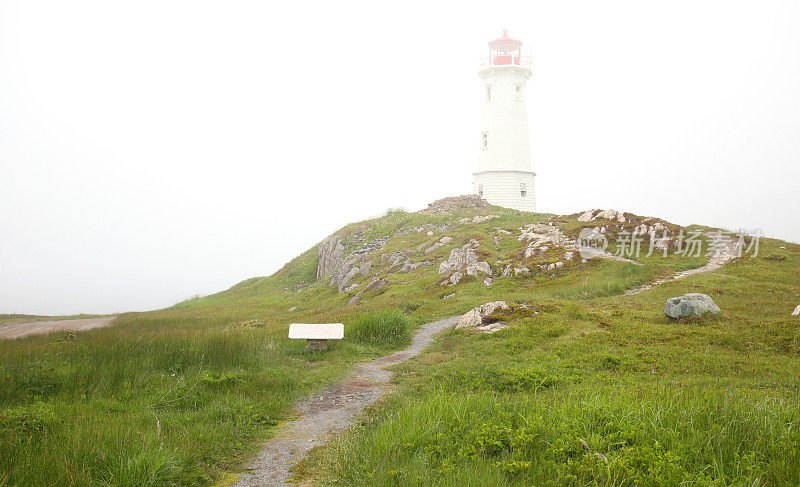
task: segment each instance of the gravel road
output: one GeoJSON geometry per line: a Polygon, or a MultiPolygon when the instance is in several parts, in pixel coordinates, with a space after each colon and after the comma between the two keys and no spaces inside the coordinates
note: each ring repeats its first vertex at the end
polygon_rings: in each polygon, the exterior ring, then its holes
{"type": "Polygon", "coordinates": [[[18,323],[11,323],[0,326],[0,339],[11,339],[18,338],[34,334],[44,334],[59,331],[82,331],[109,325],[117,316],[107,317],[67,320],[42,321],[18,323]]]}

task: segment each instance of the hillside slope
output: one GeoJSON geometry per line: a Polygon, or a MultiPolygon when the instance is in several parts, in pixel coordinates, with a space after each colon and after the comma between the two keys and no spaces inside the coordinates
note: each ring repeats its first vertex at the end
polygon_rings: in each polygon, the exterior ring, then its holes
{"type": "Polygon", "coordinates": [[[660,248],[647,257],[650,231],[678,238],[679,232],[688,230],[659,219],[613,212],[594,212],[600,216],[589,223],[579,221],[580,214],[561,216],[521,212],[490,206],[475,197],[455,197],[435,202],[426,210],[416,213],[390,211],[383,217],[346,226],[321,243],[293,260],[273,276],[246,280],[221,293],[179,304],[174,309],[215,307],[231,301],[266,300],[270,305],[300,318],[339,313],[344,316],[361,309],[388,306],[402,301],[405,309],[420,308],[425,316],[435,317],[464,308],[464,303],[477,303],[514,293],[521,295],[539,294],[584,299],[596,296],[616,294],[684,270],[700,267],[708,261],[704,252],[696,256],[670,255],[664,258],[660,248]],[[583,226],[600,227],[611,242],[606,258],[586,260],[581,258],[574,242],[583,226]],[[642,254],[634,260],[614,257],[616,235],[640,229],[648,238],[641,243],[642,254]],[[318,276],[318,265],[322,254],[324,272],[318,276]],[[474,255],[474,264],[469,270],[465,260],[474,255]]]}
{"type": "Polygon", "coordinates": [[[532,214],[492,207],[470,197],[441,200],[422,212],[389,211],[384,217],[347,225],[270,276],[248,279],[221,293],[186,301],[160,311],[122,315],[116,326],[70,336],[32,337],[0,344],[0,485],[157,485],[204,485],[238,470],[277,421],[290,417],[293,401],[345,375],[355,362],[383,355],[398,345],[361,342],[349,332],[356,320],[374,310],[400,309],[414,324],[455,315],[488,301],[505,300],[512,308],[497,316],[508,326],[491,335],[464,329],[449,331],[429,350],[400,368],[395,395],[349,435],[313,457],[296,475],[348,485],[386,485],[622,484],[659,477],[666,486],[676,479],[725,485],[768,479],[767,484],[799,482],[797,391],[800,349],[798,319],[789,315],[800,300],[800,245],[762,238],[757,257],[748,238],[743,244],[752,251],[716,270],[670,281],[676,274],[706,265],[716,229],[678,226],[656,218],[599,210],[573,215],[532,214]],[[326,352],[304,353],[302,344],[285,338],[289,322],[343,321],[347,337],[326,352]],[[724,311],[718,316],[674,322],[663,315],[664,300],[689,292],[709,293],[724,311]],[[584,259],[575,242],[584,226],[603,230],[609,250],[598,258],[584,259]],[[628,251],[632,231],[642,235],[640,254],[628,251]],[[698,255],[685,251],[688,235],[704,246],[698,255]],[[624,292],[661,280],[663,284],[629,297],[624,292]]]}

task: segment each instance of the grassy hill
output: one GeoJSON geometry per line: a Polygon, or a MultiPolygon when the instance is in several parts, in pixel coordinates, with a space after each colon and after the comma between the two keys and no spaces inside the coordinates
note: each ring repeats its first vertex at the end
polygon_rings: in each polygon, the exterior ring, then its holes
{"type": "Polygon", "coordinates": [[[383,354],[399,344],[364,340],[350,330],[374,310],[398,309],[414,324],[462,313],[487,301],[506,300],[513,308],[500,317],[510,326],[494,334],[478,334],[468,329],[450,330],[420,356],[400,366],[393,395],[367,415],[363,422],[296,469],[298,479],[338,485],[678,485],[795,485],[800,483],[800,374],[800,320],[789,315],[800,300],[800,245],[762,238],[757,258],[748,254],[715,271],[669,282],[630,297],[624,291],[706,264],[707,257],[683,255],[674,248],[621,261],[608,258],[584,260],[568,247],[583,226],[605,227],[614,253],[628,230],[657,224],[673,237],[696,230],[707,245],[709,227],[682,228],[662,220],[631,215],[582,223],[577,215],[534,214],[469,204],[441,205],[420,213],[391,211],[381,218],[352,224],[336,232],[345,261],[354,251],[372,266],[349,279],[346,292],[317,277],[318,245],[302,254],[272,276],[249,279],[215,295],[190,300],[161,311],[121,315],[116,326],[76,334],[29,337],[0,344],[0,485],[210,485],[237,470],[278,421],[292,416],[291,405],[298,398],[345,375],[354,362],[383,354]],[[325,352],[304,353],[303,344],[285,339],[289,322],[343,321],[347,337],[325,352]],[[671,321],[662,312],[665,299],[690,292],[711,294],[723,313],[701,319],[671,321]],[[455,286],[439,267],[458,248],[469,248],[492,272],[463,276],[455,286]],[[534,247],[524,237],[553,231],[562,243],[534,247]]]}

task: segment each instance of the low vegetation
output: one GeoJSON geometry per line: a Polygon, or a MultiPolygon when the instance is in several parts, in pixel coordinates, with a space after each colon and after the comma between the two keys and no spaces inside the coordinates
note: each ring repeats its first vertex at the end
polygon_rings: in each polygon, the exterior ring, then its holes
{"type": "MultiPolygon", "coordinates": [[[[490,335],[450,329],[417,358],[397,367],[395,392],[346,434],[312,456],[298,476],[306,482],[330,485],[795,485],[800,483],[800,419],[797,396],[800,385],[800,322],[788,315],[800,301],[800,245],[763,240],[760,257],[735,261],[716,271],[668,283],[634,296],[620,296],[623,291],[671,273],[704,265],[706,257],[640,258],[641,265],[600,260],[573,263],[556,272],[494,278],[492,286],[467,276],[457,286],[443,286],[435,264],[404,272],[391,271],[381,255],[424,246],[445,234],[454,238],[450,244],[412,260],[443,261],[452,249],[474,239],[497,274],[506,261],[519,257],[521,244],[512,233],[523,224],[550,221],[551,216],[491,208],[476,212],[499,217],[479,224],[455,224],[476,211],[426,215],[394,211],[383,217],[342,228],[350,250],[361,240],[387,239],[382,250],[372,256],[374,271],[389,283],[381,289],[365,293],[358,304],[347,304],[353,295],[316,281],[317,248],[309,249],[271,277],[249,279],[221,293],[189,300],[162,311],[122,315],[115,326],[78,333],[59,333],[0,342],[0,486],[82,485],[87,486],[212,485],[230,471],[235,473],[277,423],[291,416],[293,401],[345,375],[353,364],[405,346],[418,323],[462,313],[474,306],[501,298],[514,308],[502,316],[509,327],[490,335]],[[305,353],[303,342],[286,339],[289,322],[345,322],[345,338],[324,352],[305,353]],[[688,292],[708,292],[724,311],[719,316],[671,322],[661,311],[665,299],[688,292]],[[415,229],[428,225],[433,235],[415,229]]],[[[558,219],[576,228],[575,215],[558,219]]]]}
{"type": "Polygon", "coordinates": [[[410,320],[403,312],[393,309],[386,309],[369,313],[356,319],[348,329],[348,336],[357,342],[362,343],[397,348],[410,342],[410,320]]]}

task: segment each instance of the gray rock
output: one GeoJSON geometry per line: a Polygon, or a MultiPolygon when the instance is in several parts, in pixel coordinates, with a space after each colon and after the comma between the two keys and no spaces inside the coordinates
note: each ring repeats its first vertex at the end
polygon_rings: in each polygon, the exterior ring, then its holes
{"type": "Polygon", "coordinates": [[[493,322],[488,324],[474,327],[473,331],[480,333],[485,333],[490,334],[499,331],[508,327],[507,323],[497,322],[493,322]]]}
{"type": "Polygon", "coordinates": [[[698,293],[689,293],[682,296],[668,299],[665,304],[664,313],[673,318],[693,316],[702,317],[707,311],[717,315],[721,310],[709,295],[698,293]]]}
{"type": "MultiPolygon", "coordinates": [[[[360,291],[348,301],[348,304],[351,305],[355,304],[361,301],[361,298],[364,293],[371,290],[377,290],[382,288],[389,283],[383,278],[375,277],[360,291]]],[[[354,290],[359,285],[355,284],[348,290],[354,290]]]]}
{"type": "Polygon", "coordinates": [[[359,266],[359,271],[362,276],[367,276],[372,266],[372,261],[368,261],[363,263],[359,266]]]}
{"type": "Polygon", "coordinates": [[[348,268],[345,267],[340,274],[341,277],[338,281],[338,288],[339,292],[345,292],[345,290],[359,274],[359,267],[348,268]],[[342,277],[342,272],[344,274],[342,277]]]}
{"type": "Polygon", "coordinates": [[[795,309],[792,314],[792,316],[800,316],[800,305],[798,305],[795,309]]]}
{"type": "Polygon", "coordinates": [[[493,283],[493,279],[490,277],[486,277],[483,282],[484,282],[484,285],[487,286],[487,287],[492,285],[493,283]]]}
{"type": "Polygon", "coordinates": [[[484,222],[492,219],[499,218],[499,215],[489,215],[481,216],[483,215],[478,215],[472,218],[463,218],[459,220],[460,223],[465,224],[471,224],[469,223],[475,224],[484,222]]]}
{"type": "Polygon", "coordinates": [[[443,246],[449,243],[453,240],[453,238],[448,236],[444,236],[424,251],[426,253],[431,253],[437,250],[443,246]]]}
{"type": "Polygon", "coordinates": [[[447,260],[440,263],[438,273],[445,277],[449,277],[452,286],[456,283],[465,275],[477,276],[481,273],[492,275],[492,271],[491,266],[486,262],[479,262],[476,250],[480,244],[474,239],[464,245],[452,249],[447,260]],[[452,278],[458,273],[458,277],[452,278]]]}
{"type": "Polygon", "coordinates": [[[465,269],[468,265],[477,263],[477,256],[474,249],[465,246],[452,249],[448,258],[440,264],[439,271],[440,275],[446,274],[460,270],[465,269]]]}
{"type": "Polygon", "coordinates": [[[382,288],[389,284],[384,278],[375,277],[365,287],[364,291],[377,290],[382,288]]]}
{"type": "Polygon", "coordinates": [[[462,315],[461,317],[456,325],[456,328],[473,327],[481,325],[483,320],[479,312],[479,308],[475,308],[462,315]]]}
{"type": "Polygon", "coordinates": [[[322,241],[318,249],[318,258],[317,279],[325,279],[329,277],[334,276],[342,264],[342,258],[345,248],[341,243],[341,237],[336,234],[322,241]]]}
{"type": "Polygon", "coordinates": [[[417,212],[421,214],[436,214],[446,212],[451,212],[466,209],[477,209],[490,207],[488,203],[476,195],[463,195],[465,196],[450,197],[438,200],[428,205],[427,209],[417,212]]]}
{"type": "Polygon", "coordinates": [[[480,273],[483,273],[491,275],[492,271],[490,266],[488,262],[482,261],[484,262],[477,262],[473,264],[469,264],[466,268],[467,275],[476,276],[480,273]]]}
{"type": "Polygon", "coordinates": [[[592,218],[592,220],[601,219],[607,219],[612,220],[616,219],[619,223],[624,223],[626,220],[622,212],[618,212],[612,209],[608,209],[600,212],[592,218]]]}
{"type": "Polygon", "coordinates": [[[455,293],[451,293],[451,294],[446,295],[441,299],[449,299],[454,297],[455,295],[455,293]]]}
{"type": "Polygon", "coordinates": [[[466,313],[461,317],[456,325],[456,328],[473,327],[483,325],[485,320],[491,316],[497,309],[509,309],[508,303],[504,301],[494,301],[474,308],[466,313]]]}

